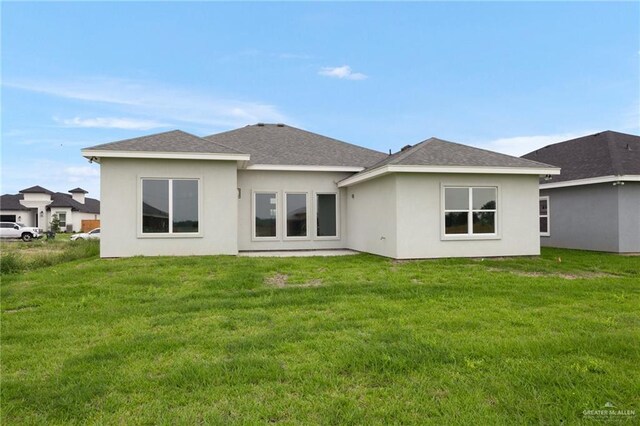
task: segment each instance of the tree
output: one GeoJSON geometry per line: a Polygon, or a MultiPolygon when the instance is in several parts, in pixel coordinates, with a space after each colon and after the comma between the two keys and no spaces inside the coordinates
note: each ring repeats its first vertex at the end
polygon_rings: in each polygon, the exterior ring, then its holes
{"type": "Polygon", "coordinates": [[[51,231],[56,233],[60,232],[60,221],[57,214],[52,215],[52,219],[50,225],[50,229],[51,231]]]}

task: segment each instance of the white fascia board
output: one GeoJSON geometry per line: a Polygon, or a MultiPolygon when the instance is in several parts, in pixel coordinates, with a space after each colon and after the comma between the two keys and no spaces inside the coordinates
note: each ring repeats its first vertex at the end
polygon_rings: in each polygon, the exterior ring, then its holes
{"type": "Polygon", "coordinates": [[[640,175],[610,175],[612,176],[607,176],[591,178],[579,179],[554,183],[544,183],[540,184],[540,189],[549,189],[585,185],[607,183],[630,181],[640,181],[640,175]]]}
{"type": "Polygon", "coordinates": [[[245,168],[247,170],[256,170],[279,171],[306,171],[329,172],[359,172],[365,169],[363,167],[345,166],[328,166],[306,165],[284,165],[262,164],[253,164],[255,165],[250,165],[245,168]]]}
{"type": "Polygon", "coordinates": [[[512,167],[489,167],[467,166],[422,166],[400,165],[388,165],[363,173],[357,174],[342,181],[337,186],[343,187],[359,183],[390,173],[440,173],[463,174],[528,174],[542,176],[560,174],[560,168],[512,167]]]}
{"type": "Polygon", "coordinates": [[[140,151],[122,151],[100,150],[82,149],[82,154],[85,158],[99,162],[99,158],[115,158],[160,159],[173,159],[196,160],[240,161],[249,161],[250,157],[248,154],[218,153],[179,152],[162,152],[140,151]]]}

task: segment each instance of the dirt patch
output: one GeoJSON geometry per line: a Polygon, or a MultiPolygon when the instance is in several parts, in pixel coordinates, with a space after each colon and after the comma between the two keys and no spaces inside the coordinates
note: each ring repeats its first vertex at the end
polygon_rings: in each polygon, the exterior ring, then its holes
{"type": "Polygon", "coordinates": [[[265,279],[265,284],[276,287],[280,288],[284,288],[286,286],[289,276],[286,274],[284,274],[277,273],[271,276],[270,276],[265,279]]]}
{"type": "Polygon", "coordinates": [[[293,285],[296,287],[317,287],[322,285],[323,283],[321,279],[313,279],[305,283],[298,285],[293,285]]]}
{"type": "Polygon", "coordinates": [[[317,287],[321,286],[324,282],[320,279],[312,279],[306,282],[299,284],[289,284],[289,276],[286,274],[277,273],[273,275],[266,278],[264,282],[267,285],[279,288],[296,288],[317,287]]]}

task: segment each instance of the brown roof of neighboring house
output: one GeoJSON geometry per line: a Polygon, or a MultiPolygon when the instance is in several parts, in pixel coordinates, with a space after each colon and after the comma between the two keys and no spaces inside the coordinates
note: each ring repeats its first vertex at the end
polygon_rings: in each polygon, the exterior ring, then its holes
{"type": "Polygon", "coordinates": [[[640,136],[611,131],[605,131],[598,133],[546,146],[522,156],[527,159],[544,162],[561,168],[561,175],[553,176],[551,180],[545,180],[544,183],[551,183],[596,177],[626,175],[640,175],[640,136]]]}

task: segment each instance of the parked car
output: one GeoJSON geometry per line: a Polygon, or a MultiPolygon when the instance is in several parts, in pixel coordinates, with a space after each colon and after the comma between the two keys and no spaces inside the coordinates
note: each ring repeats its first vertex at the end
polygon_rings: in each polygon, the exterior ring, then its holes
{"type": "Polygon", "coordinates": [[[7,239],[21,239],[26,242],[30,241],[35,238],[40,238],[42,235],[42,230],[38,228],[32,227],[26,227],[23,223],[9,222],[0,222],[0,238],[7,239]]]}
{"type": "Polygon", "coordinates": [[[70,238],[72,241],[79,240],[83,240],[100,239],[100,228],[96,228],[86,233],[80,233],[72,235],[70,238]]]}

